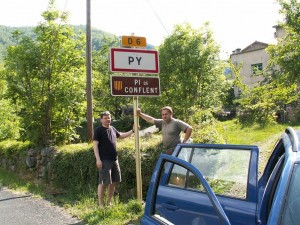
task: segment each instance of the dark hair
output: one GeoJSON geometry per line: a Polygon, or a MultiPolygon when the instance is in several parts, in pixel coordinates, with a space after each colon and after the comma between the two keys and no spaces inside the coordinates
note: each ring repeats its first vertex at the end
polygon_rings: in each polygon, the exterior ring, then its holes
{"type": "Polygon", "coordinates": [[[110,116],[111,115],[109,111],[105,111],[101,113],[100,116],[101,120],[103,117],[104,116],[110,116]]]}

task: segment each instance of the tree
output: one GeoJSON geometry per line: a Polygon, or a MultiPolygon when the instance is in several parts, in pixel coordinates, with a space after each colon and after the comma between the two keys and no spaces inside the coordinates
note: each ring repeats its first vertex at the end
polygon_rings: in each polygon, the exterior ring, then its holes
{"type": "Polygon", "coordinates": [[[124,106],[132,104],[132,97],[121,97],[111,96],[110,77],[112,74],[109,70],[109,62],[108,58],[111,47],[119,46],[120,40],[116,37],[112,37],[108,35],[104,35],[102,41],[101,48],[93,52],[93,92],[95,109],[96,117],[99,116],[100,112],[106,110],[110,110],[115,119],[120,119],[122,115],[122,109],[124,106]]]}
{"type": "Polygon", "coordinates": [[[194,107],[202,109],[214,109],[221,106],[221,97],[225,92],[225,79],[222,61],[219,60],[219,47],[214,40],[212,31],[209,29],[209,25],[207,22],[201,29],[194,29],[188,24],[180,25],[176,25],[173,32],[164,42],[159,49],[160,69],[161,97],[157,99],[151,99],[148,101],[152,109],[154,104],[157,111],[157,106],[170,105],[174,107],[177,116],[185,117],[188,113],[190,108],[194,107]]]}
{"type": "Polygon", "coordinates": [[[24,131],[23,136],[34,143],[40,145],[58,144],[72,140],[75,136],[75,130],[84,114],[85,92],[84,49],[85,43],[83,38],[76,37],[72,28],[66,24],[68,17],[67,13],[56,10],[54,4],[56,0],[50,0],[48,10],[42,13],[44,20],[35,28],[36,40],[29,37],[22,37],[18,44],[14,46],[10,46],[7,51],[7,57],[5,61],[5,71],[9,94],[14,103],[21,106],[19,113],[24,131]]]}
{"type": "Polygon", "coordinates": [[[285,17],[285,22],[279,25],[286,30],[286,36],[278,41],[278,45],[271,45],[266,49],[270,57],[269,64],[262,74],[266,79],[251,89],[243,88],[238,75],[235,84],[242,90],[242,94],[236,102],[239,104],[239,118],[242,123],[252,123],[256,122],[262,125],[278,121],[285,121],[286,109],[288,105],[297,105],[297,101],[299,98],[299,91],[300,47],[299,49],[300,43],[300,3],[295,0],[285,1],[280,0],[279,2],[282,8],[280,11],[285,17]]]}
{"type": "Polygon", "coordinates": [[[10,102],[12,101],[6,97],[7,86],[5,81],[3,78],[3,69],[1,64],[0,66],[0,141],[2,140],[11,139],[15,139],[19,138],[19,118],[17,115],[16,110],[16,106],[10,102]]]}
{"type": "Polygon", "coordinates": [[[279,0],[281,7],[280,13],[284,15],[285,19],[284,23],[280,24],[285,30],[286,34],[284,38],[278,40],[278,45],[272,46],[268,48],[268,52],[270,55],[270,69],[274,70],[279,67],[280,72],[275,75],[281,76],[285,76],[285,80],[287,84],[292,83],[298,83],[300,79],[300,24],[300,2],[296,0],[291,0],[287,1],[279,0]]]}

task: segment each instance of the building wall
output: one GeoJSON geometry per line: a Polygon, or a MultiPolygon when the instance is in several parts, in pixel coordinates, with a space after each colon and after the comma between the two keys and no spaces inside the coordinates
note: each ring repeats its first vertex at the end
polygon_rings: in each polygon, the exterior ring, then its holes
{"type": "Polygon", "coordinates": [[[286,33],[285,29],[283,27],[279,26],[274,26],[273,28],[277,29],[276,30],[274,34],[274,38],[279,39],[277,38],[281,39],[285,37],[286,33]]]}
{"type": "MultiPolygon", "coordinates": [[[[237,66],[241,63],[242,63],[242,67],[240,73],[240,75],[242,79],[243,84],[244,84],[251,88],[257,83],[263,80],[263,77],[259,75],[253,73],[252,65],[262,63],[262,69],[266,69],[269,59],[269,57],[265,49],[265,48],[245,52],[241,51],[242,52],[233,53],[230,57],[231,60],[234,65],[237,66]]],[[[235,97],[238,97],[239,93],[239,90],[235,87],[234,89],[235,97]]],[[[234,76],[232,73],[232,77],[234,76]]]]}

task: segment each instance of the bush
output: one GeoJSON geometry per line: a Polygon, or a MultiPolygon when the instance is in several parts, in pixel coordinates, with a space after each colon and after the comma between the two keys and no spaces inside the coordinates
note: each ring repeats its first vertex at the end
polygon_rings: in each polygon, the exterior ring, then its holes
{"type": "Polygon", "coordinates": [[[217,125],[218,121],[215,119],[211,110],[211,109],[204,110],[193,108],[190,111],[191,115],[188,120],[188,121],[192,126],[193,127],[192,138],[194,143],[225,143],[224,138],[223,140],[222,134],[219,133],[217,129],[217,125]]]}

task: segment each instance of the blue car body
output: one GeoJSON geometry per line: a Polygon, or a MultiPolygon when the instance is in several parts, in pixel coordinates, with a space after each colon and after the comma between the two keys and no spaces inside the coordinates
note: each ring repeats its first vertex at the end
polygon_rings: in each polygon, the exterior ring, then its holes
{"type": "Polygon", "coordinates": [[[141,221],[141,225],[160,224],[166,224],[193,225],[200,224],[215,225],[222,224],[245,225],[273,225],[277,224],[288,225],[300,224],[300,156],[299,145],[300,133],[289,127],[276,143],[262,174],[258,174],[259,158],[259,150],[257,146],[214,144],[179,144],[171,156],[162,153],[153,172],[147,195],[144,215],[141,221]]]}

